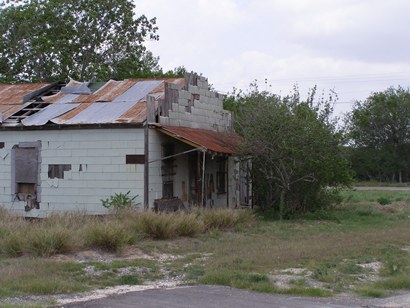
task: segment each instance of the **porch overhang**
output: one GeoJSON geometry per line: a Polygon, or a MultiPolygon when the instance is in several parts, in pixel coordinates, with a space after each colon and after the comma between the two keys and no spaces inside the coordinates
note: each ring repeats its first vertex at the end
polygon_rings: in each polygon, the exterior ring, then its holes
{"type": "Polygon", "coordinates": [[[232,132],[220,132],[209,130],[194,128],[171,126],[154,125],[154,127],[162,133],[167,135],[191,146],[207,152],[226,155],[232,155],[238,152],[238,148],[240,141],[240,137],[236,134],[232,132]]]}

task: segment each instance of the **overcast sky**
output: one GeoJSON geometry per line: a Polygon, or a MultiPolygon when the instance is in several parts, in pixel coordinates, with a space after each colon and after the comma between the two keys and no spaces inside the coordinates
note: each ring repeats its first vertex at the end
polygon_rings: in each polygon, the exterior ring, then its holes
{"type": "Polygon", "coordinates": [[[135,0],[137,15],[144,14],[148,17],[156,17],[160,37],[159,41],[147,43],[147,48],[160,58],[160,66],[167,70],[183,65],[188,69],[204,75],[217,90],[223,93],[232,92],[233,87],[246,90],[251,82],[257,78],[260,89],[268,89],[277,94],[285,95],[289,93],[296,82],[304,98],[308,89],[316,85],[321,92],[333,89],[338,93],[339,101],[335,108],[337,113],[349,110],[354,100],[363,100],[372,92],[383,91],[390,86],[402,86],[407,88],[410,84],[410,1],[406,0],[171,0],[135,0]]]}

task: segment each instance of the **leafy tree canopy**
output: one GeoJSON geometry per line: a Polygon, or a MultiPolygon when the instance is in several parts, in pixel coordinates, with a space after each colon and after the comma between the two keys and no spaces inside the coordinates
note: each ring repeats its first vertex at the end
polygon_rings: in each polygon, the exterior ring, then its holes
{"type": "Polygon", "coordinates": [[[397,181],[401,182],[404,178],[407,182],[410,178],[410,94],[409,89],[399,88],[390,88],[383,92],[377,92],[372,94],[363,102],[359,101],[355,104],[354,108],[350,115],[346,119],[353,147],[352,154],[352,161],[359,178],[364,180],[397,181]]]}
{"type": "Polygon", "coordinates": [[[79,80],[92,80],[123,79],[131,77],[148,77],[162,72],[158,65],[158,58],[154,57],[151,52],[147,51],[143,43],[147,40],[158,40],[155,18],[149,19],[143,15],[138,17],[134,16],[134,5],[132,1],[122,0],[32,0],[30,1],[10,1],[1,5],[0,12],[0,82],[30,82],[74,79],[79,80]]]}
{"type": "Polygon", "coordinates": [[[249,93],[242,93],[229,97],[224,106],[234,111],[236,131],[244,138],[243,154],[251,154],[253,162],[253,186],[257,204],[263,207],[273,205],[283,217],[307,211],[314,211],[330,204],[330,196],[335,189],[349,185],[351,180],[351,174],[348,162],[343,157],[340,146],[342,135],[336,131],[335,124],[330,118],[334,96],[330,96],[328,100],[323,99],[318,103],[314,103],[315,93],[315,88],[306,101],[302,101],[296,89],[293,95],[283,98],[258,89],[254,87],[249,93]]]}

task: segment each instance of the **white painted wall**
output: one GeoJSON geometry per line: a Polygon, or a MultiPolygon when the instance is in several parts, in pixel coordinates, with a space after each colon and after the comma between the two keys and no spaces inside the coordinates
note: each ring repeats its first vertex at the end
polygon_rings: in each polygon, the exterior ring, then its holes
{"type": "Polygon", "coordinates": [[[5,143],[4,149],[0,149],[0,205],[18,212],[23,215],[37,217],[44,217],[52,211],[57,212],[80,210],[93,214],[100,214],[107,211],[101,206],[101,200],[106,198],[115,193],[125,193],[130,191],[132,196],[138,195],[136,201],[143,204],[144,175],[144,165],[126,164],[125,160],[126,154],[144,154],[144,130],[135,128],[108,129],[103,128],[99,129],[42,130],[1,131],[0,136],[0,141],[5,143]],[[41,201],[39,210],[34,209],[28,212],[24,212],[25,201],[16,201],[11,190],[11,148],[21,142],[31,142],[41,140],[41,201]],[[48,164],[71,164],[71,171],[65,172],[64,179],[48,179],[48,164]]]}

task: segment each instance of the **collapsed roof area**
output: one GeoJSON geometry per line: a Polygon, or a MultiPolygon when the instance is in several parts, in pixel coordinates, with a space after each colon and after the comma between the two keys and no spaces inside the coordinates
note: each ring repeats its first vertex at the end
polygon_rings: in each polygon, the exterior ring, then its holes
{"type": "Polygon", "coordinates": [[[68,125],[123,123],[142,124],[146,118],[146,106],[145,102],[147,95],[153,96],[156,101],[164,98],[164,86],[165,82],[181,85],[185,82],[183,78],[177,79],[147,80],[135,80],[117,81],[111,80],[105,83],[94,83],[71,81],[66,85],[60,83],[46,84],[42,83],[36,84],[24,84],[0,85],[0,102],[1,126],[7,127],[24,126],[22,127],[42,126],[47,124],[68,125]]]}

